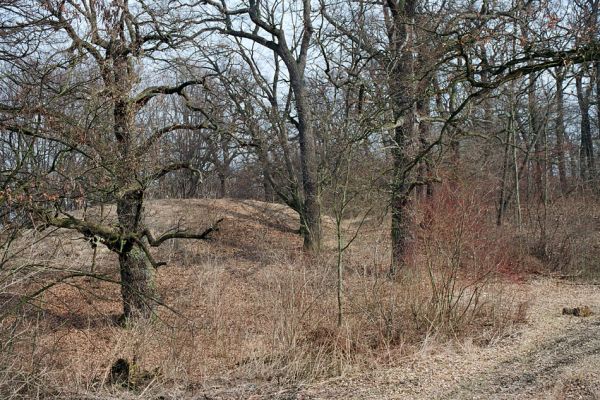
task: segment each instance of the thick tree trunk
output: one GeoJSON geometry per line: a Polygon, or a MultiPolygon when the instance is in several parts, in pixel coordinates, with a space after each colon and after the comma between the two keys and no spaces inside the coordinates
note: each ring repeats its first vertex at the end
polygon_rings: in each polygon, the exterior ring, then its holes
{"type": "Polygon", "coordinates": [[[263,170],[263,175],[262,179],[263,183],[264,199],[265,202],[274,202],[275,200],[275,193],[271,183],[268,178],[267,176],[268,172],[264,169],[263,170]]]}
{"type": "MultiPolygon", "coordinates": [[[[411,231],[412,221],[410,211],[411,200],[408,191],[407,185],[402,177],[395,177],[392,192],[391,232],[392,250],[392,257],[390,269],[390,275],[395,276],[403,264],[411,240],[411,231]]],[[[396,163],[401,165],[401,162],[396,163]]]]}
{"type": "MultiPolygon", "coordinates": [[[[121,52],[116,52],[113,60],[114,92],[114,106],[113,113],[115,138],[119,145],[119,155],[120,159],[116,166],[119,189],[117,196],[117,215],[119,227],[123,233],[130,235],[140,233],[143,228],[143,212],[144,190],[137,181],[140,160],[136,157],[134,149],[135,143],[134,110],[128,97],[134,78],[130,75],[133,68],[129,65],[127,57],[121,52]]],[[[135,318],[150,318],[154,311],[157,295],[155,285],[154,268],[143,249],[132,240],[124,240],[114,245],[112,250],[119,254],[119,258],[123,307],[123,315],[124,319],[135,318]]]]}
{"type": "Polygon", "coordinates": [[[180,192],[184,195],[182,197],[187,199],[196,198],[198,195],[198,188],[200,180],[200,175],[193,173],[191,173],[188,180],[189,185],[180,192]]]}
{"type": "Polygon", "coordinates": [[[411,161],[407,153],[407,148],[415,133],[415,110],[410,98],[406,95],[410,89],[403,85],[399,85],[395,91],[396,103],[394,112],[396,121],[400,124],[395,128],[394,137],[395,141],[393,150],[394,172],[392,184],[391,210],[391,225],[392,257],[389,275],[394,276],[403,263],[411,240],[411,232],[412,222],[410,208],[411,204],[409,174],[408,168],[411,161]]]}
{"type": "Polygon", "coordinates": [[[143,250],[135,243],[130,248],[120,253],[119,257],[121,281],[121,290],[123,302],[123,315],[125,319],[138,318],[151,318],[154,312],[157,296],[155,284],[154,268],[149,261],[143,250]]]}
{"type": "Polygon", "coordinates": [[[394,169],[391,187],[391,242],[392,249],[390,271],[390,276],[395,276],[403,264],[411,241],[412,221],[410,209],[411,204],[410,193],[411,188],[409,167],[411,162],[408,149],[415,136],[416,130],[415,122],[416,106],[414,100],[414,73],[415,61],[413,52],[409,50],[412,46],[406,45],[414,40],[412,27],[416,13],[416,1],[407,1],[394,3],[391,17],[391,23],[388,32],[392,54],[394,55],[396,64],[389,73],[390,84],[394,118],[396,125],[394,133],[394,147],[392,152],[394,163],[394,169]]]}
{"type": "MultiPolygon", "coordinates": [[[[156,303],[158,297],[155,284],[155,270],[143,249],[133,241],[123,241],[118,249],[120,269],[121,281],[121,289],[123,305],[123,315],[125,319],[134,318],[149,318],[153,315],[156,303]]],[[[137,232],[141,230],[143,225],[143,190],[132,190],[124,194],[117,202],[117,214],[119,223],[122,229],[127,232],[137,232]]]]}
{"type": "Polygon", "coordinates": [[[579,159],[577,145],[573,141],[569,140],[568,141],[569,162],[570,168],[570,176],[574,182],[579,178],[578,159],[579,159]]]}
{"type": "Polygon", "coordinates": [[[304,218],[303,224],[304,230],[304,247],[309,250],[316,251],[320,249],[322,236],[321,227],[320,202],[318,196],[316,154],[314,150],[314,141],[312,137],[312,127],[309,135],[305,134],[300,136],[300,143],[301,151],[304,155],[301,161],[301,167],[303,179],[304,203],[304,218]]]}
{"type": "Polygon", "coordinates": [[[321,246],[321,235],[322,237],[321,225],[320,204],[318,190],[318,178],[316,148],[311,110],[308,101],[308,95],[302,74],[294,68],[289,67],[291,86],[294,93],[298,115],[298,123],[300,151],[300,159],[304,199],[303,208],[301,215],[301,229],[304,239],[304,248],[311,251],[318,251],[321,246]]]}
{"type": "MultiPolygon", "coordinates": [[[[297,190],[288,197],[288,204],[297,205],[301,202],[298,212],[301,218],[301,232],[304,238],[304,249],[311,251],[318,251],[321,246],[321,224],[318,177],[318,170],[316,144],[310,102],[304,76],[313,33],[311,4],[311,0],[302,0],[302,32],[299,38],[293,37],[294,43],[289,47],[286,41],[288,37],[277,24],[261,19],[261,9],[260,2],[250,1],[247,11],[250,18],[256,26],[256,30],[252,33],[235,31],[228,28],[227,32],[234,36],[247,38],[272,50],[276,54],[275,65],[280,58],[285,65],[288,73],[289,81],[296,107],[298,136],[300,151],[300,162],[303,194],[301,199],[297,190]],[[258,34],[260,28],[272,35],[272,40],[267,40],[258,34]]],[[[284,134],[287,121],[283,118],[277,117],[278,129],[281,142],[286,144],[288,137],[284,134]]],[[[274,113],[279,115],[279,109],[276,96],[272,96],[271,102],[274,113]]],[[[288,173],[292,173],[291,158],[286,157],[288,173]]],[[[275,66],[275,76],[279,75],[279,67],[275,66]]],[[[277,83],[273,84],[273,93],[276,92],[277,83]]],[[[295,178],[290,174],[291,182],[295,183],[295,178]]],[[[283,144],[284,154],[287,147],[283,144]]],[[[281,190],[274,189],[280,194],[281,190]]]]}

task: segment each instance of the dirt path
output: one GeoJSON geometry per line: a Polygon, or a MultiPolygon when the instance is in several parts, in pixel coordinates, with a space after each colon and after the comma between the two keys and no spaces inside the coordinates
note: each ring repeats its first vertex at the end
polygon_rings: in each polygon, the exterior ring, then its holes
{"type": "Polygon", "coordinates": [[[531,351],[500,363],[491,369],[475,376],[459,384],[457,388],[443,397],[449,399],[471,399],[556,398],[595,399],[600,398],[600,327],[600,321],[596,319],[571,327],[559,336],[545,342],[531,351]]]}
{"type": "Polygon", "coordinates": [[[353,376],[346,376],[307,386],[281,388],[250,385],[222,391],[205,392],[203,399],[340,399],[548,399],[600,399],[600,316],[581,318],[561,315],[562,307],[588,305],[596,312],[600,312],[600,286],[573,285],[550,280],[541,280],[512,289],[515,297],[527,296],[531,302],[528,317],[528,324],[519,327],[510,335],[487,347],[480,347],[467,342],[452,346],[426,345],[422,351],[403,361],[400,366],[389,369],[380,369],[353,376]]]}
{"type": "Polygon", "coordinates": [[[593,286],[574,285],[548,280],[542,280],[529,285],[528,292],[531,299],[531,304],[528,317],[529,323],[495,345],[485,348],[465,346],[452,349],[431,349],[423,354],[419,354],[405,366],[381,373],[374,373],[367,379],[360,379],[341,393],[335,390],[326,393],[326,389],[312,393],[314,398],[399,399],[600,399],[600,317],[578,318],[561,315],[562,307],[586,304],[592,307],[596,312],[600,311],[600,288],[593,286]]]}

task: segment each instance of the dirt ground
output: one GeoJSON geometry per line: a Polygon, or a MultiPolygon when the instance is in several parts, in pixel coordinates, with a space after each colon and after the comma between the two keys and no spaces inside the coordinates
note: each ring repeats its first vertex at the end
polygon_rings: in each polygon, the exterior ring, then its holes
{"type": "Polygon", "coordinates": [[[600,399],[600,318],[596,316],[581,318],[562,315],[562,307],[585,304],[596,310],[600,310],[600,286],[579,285],[548,279],[542,279],[515,287],[516,292],[528,292],[531,297],[527,323],[496,343],[486,347],[480,347],[467,342],[448,348],[424,345],[422,351],[406,359],[401,367],[379,370],[355,376],[345,376],[307,386],[282,388],[245,385],[223,390],[215,389],[206,391],[195,398],[204,399],[565,399],[600,399]]]}
{"type": "MultiPolygon", "coordinates": [[[[281,300],[289,298],[285,279],[295,273],[301,275],[306,286],[324,279],[313,270],[297,270],[303,258],[296,216],[285,207],[250,201],[188,201],[166,200],[149,204],[147,218],[150,227],[160,232],[177,225],[201,230],[213,221],[225,217],[218,234],[208,242],[170,243],[155,255],[170,263],[158,272],[158,283],[166,304],[193,316],[194,340],[186,345],[175,335],[168,347],[163,344],[170,335],[141,336],[143,346],[113,325],[111,318],[120,313],[118,287],[107,282],[60,286],[48,291],[44,298],[44,324],[40,328],[48,347],[60,356],[64,375],[73,376],[73,386],[80,382],[76,397],[65,397],[64,392],[57,398],[114,399],[143,399],[145,394],[116,390],[98,395],[84,384],[104,375],[117,355],[138,353],[148,366],[160,366],[167,350],[185,349],[191,384],[176,394],[170,392],[153,398],[212,399],[528,399],[595,399],[600,397],[600,286],[579,284],[547,277],[530,278],[506,283],[505,290],[516,304],[526,304],[524,323],[517,324],[502,335],[482,344],[475,336],[452,340],[425,340],[418,349],[393,362],[394,367],[372,364],[330,379],[292,386],[276,379],[251,380],[251,373],[244,377],[227,374],[229,369],[272,345],[270,338],[274,319],[294,310],[281,300]],[[562,315],[563,307],[589,306],[597,315],[584,318],[562,315]],[[232,337],[229,332],[244,333],[232,337]]],[[[86,243],[65,234],[29,247],[27,257],[38,259],[50,253],[62,268],[88,268],[93,254],[86,243]]],[[[99,247],[96,269],[111,277],[117,274],[114,255],[99,247]]],[[[313,321],[325,318],[322,309],[316,309],[313,321]]],[[[107,209],[104,215],[108,222],[114,216],[114,210],[107,209]]],[[[372,246],[363,245],[372,253],[386,253],[372,246]]],[[[173,353],[177,363],[183,357],[178,353],[173,353]]],[[[325,220],[326,229],[331,229],[332,221],[325,220]]],[[[288,293],[305,293],[292,287],[288,293]]],[[[51,358],[41,358],[46,366],[51,358]]],[[[314,302],[299,296],[299,300],[314,302]]]]}

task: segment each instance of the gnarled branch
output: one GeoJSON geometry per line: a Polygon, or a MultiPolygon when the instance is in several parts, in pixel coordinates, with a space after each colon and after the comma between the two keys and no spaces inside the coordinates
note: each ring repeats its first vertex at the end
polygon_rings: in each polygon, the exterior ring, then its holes
{"type": "Polygon", "coordinates": [[[176,163],[168,165],[153,173],[149,176],[148,180],[153,181],[157,180],[169,173],[180,170],[185,169],[189,170],[201,176],[201,171],[191,166],[190,162],[183,162],[179,163],[176,163]]]}
{"type": "Polygon", "coordinates": [[[146,237],[148,239],[148,243],[153,247],[158,247],[164,242],[171,239],[187,239],[206,240],[211,233],[219,230],[219,225],[223,220],[225,218],[221,218],[216,221],[211,226],[200,233],[193,233],[185,231],[178,231],[174,232],[166,233],[162,235],[157,238],[156,239],[147,227],[142,233],[142,237],[146,237]]]}
{"type": "Polygon", "coordinates": [[[197,130],[207,128],[208,126],[204,124],[175,124],[163,128],[156,131],[149,136],[138,149],[136,154],[138,157],[142,156],[145,152],[157,142],[165,135],[171,132],[178,130],[197,130]]]}
{"type": "Polygon", "coordinates": [[[186,87],[199,84],[203,84],[206,78],[204,78],[200,80],[189,80],[182,83],[176,86],[155,86],[145,89],[141,93],[131,100],[131,102],[139,107],[142,107],[150,101],[154,96],[162,95],[181,94],[186,87]]]}

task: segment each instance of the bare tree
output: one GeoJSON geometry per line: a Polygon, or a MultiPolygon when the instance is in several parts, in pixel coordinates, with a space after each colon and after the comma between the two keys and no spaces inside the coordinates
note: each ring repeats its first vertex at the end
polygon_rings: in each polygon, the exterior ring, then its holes
{"type": "Polygon", "coordinates": [[[145,108],[160,96],[177,95],[187,99],[185,89],[197,84],[201,80],[190,80],[169,85],[145,83],[148,79],[141,71],[143,66],[158,65],[160,56],[179,48],[197,36],[181,16],[193,12],[183,6],[173,13],[161,2],[131,4],[127,1],[102,2],[73,0],[32,2],[15,1],[10,11],[15,18],[23,23],[35,38],[28,45],[39,47],[35,57],[27,58],[13,64],[23,74],[17,78],[22,95],[13,99],[13,104],[3,105],[3,110],[18,108],[18,112],[3,113],[2,130],[33,139],[60,144],[59,154],[68,153],[71,157],[58,157],[47,172],[54,172],[54,184],[49,183],[43,192],[59,199],[55,201],[40,201],[41,190],[30,193],[33,199],[20,205],[35,214],[39,222],[46,225],[75,230],[87,237],[98,240],[119,256],[124,317],[152,317],[158,297],[155,281],[155,268],[163,263],[154,260],[149,249],[175,238],[205,239],[216,227],[211,227],[199,233],[175,230],[155,237],[144,225],[144,199],[146,191],[153,182],[171,172],[191,167],[190,163],[148,160],[149,151],[166,135],[179,130],[199,129],[203,126],[174,123],[152,130],[150,126],[142,124],[145,108]],[[73,199],[78,205],[111,202],[117,204],[117,223],[113,225],[91,220],[68,211],[64,205],[73,199]],[[74,167],[67,164],[68,159],[77,163],[74,167]]]}
{"type": "Polygon", "coordinates": [[[423,165],[424,156],[432,149],[436,140],[432,141],[428,138],[431,126],[428,120],[430,116],[430,103],[433,97],[433,84],[438,53],[431,45],[435,33],[434,22],[430,19],[433,14],[427,13],[426,2],[414,1],[384,1],[376,12],[365,2],[348,2],[346,12],[351,16],[350,25],[340,22],[348,19],[341,14],[332,14],[334,8],[322,0],[321,6],[327,20],[337,32],[359,48],[377,63],[378,67],[385,75],[385,93],[392,121],[391,126],[391,140],[392,166],[390,189],[392,255],[390,274],[395,275],[402,264],[412,237],[411,198],[410,194],[415,187],[430,183],[430,178],[423,171],[420,177],[414,177],[412,173],[416,166],[423,165]],[[381,29],[381,35],[371,35],[367,29],[381,29]],[[378,26],[378,18],[382,18],[383,24],[378,26]],[[366,21],[370,24],[361,27],[366,21]]]}
{"type": "Polygon", "coordinates": [[[275,54],[277,64],[280,60],[285,67],[293,97],[297,119],[293,120],[297,130],[300,150],[300,165],[302,180],[302,189],[301,230],[303,234],[305,249],[318,250],[321,245],[321,223],[318,181],[318,165],[313,118],[306,81],[306,69],[314,30],[312,20],[310,0],[303,0],[296,10],[296,5],[258,0],[250,0],[247,6],[230,6],[229,2],[220,2],[206,1],[210,21],[220,21],[220,23],[210,23],[213,30],[246,43],[250,41],[275,54]],[[293,22],[287,21],[286,18],[293,18],[293,22]],[[299,26],[295,26],[295,21],[300,21],[299,26]]]}
{"type": "Polygon", "coordinates": [[[565,113],[564,108],[564,80],[565,74],[563,66],[556,68],[554,73],[555,77],[556,91],[556,126],[555,130],[556,134],[556,144],[554,153],[557,161],[560,182],[563,193],[566,193],[567,189],[567,182],[565,156],[566,147],[565,136],[565,124],[564,117],[565,113]]]}
{"type": "Polygon", "coordinates": [[[595,178],[595,159],[592,138],[590,115],[592,88],[592,84],[584,85],[584,78],[585,70],[583,67],[575,76],[578,103],[581,117],[580,130],[581,135],[580,156],[580,172],[581,178],[584,182],[591,181],[595,178]]]}

